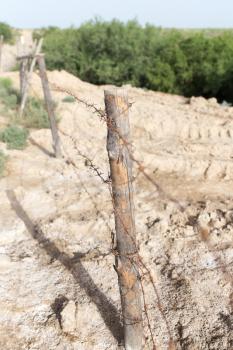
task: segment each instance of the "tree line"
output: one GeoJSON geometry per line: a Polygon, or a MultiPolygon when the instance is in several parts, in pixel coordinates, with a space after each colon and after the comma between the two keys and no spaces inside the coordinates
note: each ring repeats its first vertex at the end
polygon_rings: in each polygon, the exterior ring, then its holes
{"type": "Polygon", "coordinates": [[[11,26],[6,23],[2,22],[0,22],[0,36],[1,34],[4,38],[4,42],[6,43],[13,44],[14,42],[14,35],[15,35],[14,31],[11,27],[11,26]]]}
{"type": "Polygon", "coordinates": [[[44,35],[44,45],[43,49],[46,54],[47,65],[49,69],[64,69],[84,80],[96,84],[113,84],[117,85],[128,84],[138,87],[189,96],[215,97],[220,101],[225,100],[233,103],[233,30],[191,31],[158,28],[152,25],[141,26],[136,20],[125,23],[115,20],[108,22],[100,20],[94,20],[85,23],[78,28],[73,27],[65,29],[51,27],[38,30],[34,33],[35,39],[44,35]]]}

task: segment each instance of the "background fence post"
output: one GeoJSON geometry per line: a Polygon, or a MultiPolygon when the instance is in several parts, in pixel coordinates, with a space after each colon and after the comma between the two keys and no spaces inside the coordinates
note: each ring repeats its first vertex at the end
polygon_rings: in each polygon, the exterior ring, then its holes
{"type": "Polygon", "coordinates": [[[42,47],[43,41],[43,37],[39,42],[35,50],[34,56],[33,56],[28,74],[27,75],[27,79],[25,83],[24,92],[23,96],[22,97],[19,114],[20,117],[22,117],[26,103],[28,95],[28,91],[31,79],[32,74],[36,63],[36,57],[40,52],[42,47]]]}
{"type": "Polygon", "coordinates": [[[44,55],[43,56],[42,54],[37,56],[38,63],[39,67],[43,90],[46,107],[48,114],[51,130],[53,141],[53,146],[56,158],[60,158],[62,155],[60,141],[54,111],[54,102],[53,102],[49,86],[48,78],[47,76],[44,55]]]}
{"type": "Polygon", "coordinates": [[[26,58],[24,58],[20,60],[20,92],[21,102],[22,100],[24,95],[26,83],[27,82],[28,68],[28,59],[26,58]]]}
{"type": "Polygon", "coordinates": [[[132,161],[130,156],[129,135],[130,132],[128,114],[129,106],[126,92],[121,89],[117,89],[110,91],[105,91],[105,103],[107,115],[108,132],[107,143],[107,149],[109,158],[112,186],[113,203],[115,216],[116,238],[117,244],[116,263],[121,299],[124,330],[124,341],[126,350],[142,350],[142,345],[143,333],[142,320],[141,293],[136,264],[138,255],[136,240],[135,224],[134,219],[133,191],[132,182],[132,161]]]}
{"type": "Polygon", "coordinates": [[[0,71],[1,73],[3,69],[2,64],[3,50],[4,40],[4,36],[2,35],[0,35],[0,71]]]}

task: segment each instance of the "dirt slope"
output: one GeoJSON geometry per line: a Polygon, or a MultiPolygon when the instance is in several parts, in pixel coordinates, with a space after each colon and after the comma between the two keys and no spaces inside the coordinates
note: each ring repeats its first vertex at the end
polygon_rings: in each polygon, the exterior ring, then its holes
{"type": "Polygon", "coordinates": [[[15,68],[17,64],[17,56],[24,55],[27,53],[31,52],[33,48],[34,47],[32,33],[34,32],[31,30],[17,30],[17,33],[16,42],[14,45],[4,44],[2,49],[2,53],[1,66],[0,68],[1,72],[7,72],[15,68]],[[20,37],[21,37],[23,41],[21,43],[20,41],[20,37]]]}
{"type": "MultiPolygon", "coordinates": [[[[78,151],[88,156],[102,170],[104,178],[108,177],[108,166],[106,150],[106,124],[83,105],[78,103],[73,104],[61,102],[66,94],[54,91],[53,95],[58,104],[58,110],[61,117],[60,129],[73,137],[77,142],[76,150],[70,138],[62,135],[63,154],[75,162],[76,169],[71,163],[51,157],[51,136],[49,130],[36,130],[31,132],[31,140],[25,151],[7,151],[9,158],[6,176],[1,180],[0,215],[0,346],[7,350],[30,349],[37,350],[99,350],[116,349],[121,336],[120,304],[116,274],[113,268],[114,258],[109,252],[111,248],[111,232],[114,228],[111,200],[108,188],[93,172],[78,151]]],[[[219,106],[215,100],[206,100],[202,98],[187,98],[146,91],[127,86],[131,103],[131,126],[135,157],[144,163],[146,171],[162,188],[163,195],[135,168],[135,198],[136,220],[140,253],[153,275],[163,310],[162,316],[155,293],[147,277],[144,278],[147,305],[157,349],[168,350],[169,332],[176,341],[176,349],[214,349],[218,350],[233,349],[232,319],[233,297],[232,269],[233,255],[233,200],[232,196],[233,176],[233,108],[219,106]]],[[[82,81],[65,72],[51,72],[48,77],[51,82],[102,108],[104,87],[97,87],[82,81]]],[[[42,97],[39,77],[35,74],[32,81],[32,93],[42,97]]],[[[146,339],[149,335],[145,320],[145,349],[152,349],[152,343],[146,339]]],[[[17,73],[4,73],[10,77],[18,87],[17,73]]],[[[0,144],[0,149],[5,149],[4,144],[0,144]]]]}

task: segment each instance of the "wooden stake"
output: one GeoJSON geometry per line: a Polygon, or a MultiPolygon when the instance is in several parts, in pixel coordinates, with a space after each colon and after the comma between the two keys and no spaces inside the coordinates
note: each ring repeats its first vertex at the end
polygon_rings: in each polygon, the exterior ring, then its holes
{"type": "Polygon", "coordinates": [[[25,40],[23,35],[19,35],[21,36],[18,36],[17,41],[17,57],[21,56],[26,54],[25,49],[25,40]]]}
{"type": "Polygon", "coordinates": [[[26,58],[24,58],[20,60],[20,92],[21,102],[23,98],[23,97],[25,93],[25,89],[27,81],[28,69],[28,59],[26,58]]]}
{"type": "Polygon", "coordinates": [[[28,92],[31,81],[32,74],[36,63],[36,58],[39,53],[40,53],[42,46],[43,42],[43,38],[41,38],[36,48],[35,53],[30,66],[27,79],[25,83],[24,94],[22,97],[19,113],[19,116],[22,117],[25,107],[28,96],[28,92]]]}
{"type": "Polygon", "coordinates": [[[53,141],[53,146],[56,158],[60,158],[62,155],[60,143],[60,140],[57,128],[56,120],[54,112],[54,106],[49,86],[48,77],[47,78],[46,67],[44,57],[42,54],[37,56],[38,63],[39,67],[43,90],[46,107],[48,114],[51,130],[53,141]]]}
{"type": "Polygon", "coordinates": [[[135,263],[137,262],[137,251],[134,214],[132,176],[132,161],[130,157],[129,147],[129,133],[130,135],[128,114],[129,106],[127,96],[124,90],[117,89],[112,91],[105,91],[105,102],[108,124],[107,149],[109,158],[112,186],[113,201],[115,216],[116,238],[117,244],[116,267],[118,278],[121,297],[122,310],[124,327],[124,341],[126,350],[142,350],[142,345],[143,334],[142,321],[141,294],[139,281],[135,263]]]}

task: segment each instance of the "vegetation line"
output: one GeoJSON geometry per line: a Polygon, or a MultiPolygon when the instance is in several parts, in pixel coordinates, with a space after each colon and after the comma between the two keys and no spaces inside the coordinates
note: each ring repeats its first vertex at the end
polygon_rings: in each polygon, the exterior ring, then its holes
{"type": "Polygon", "coordinates": [[[192,30],[163,29],[150,25],[142,26],[135,21],[130,21],[125,24],[116,20],[109,22],[97,20],[85,23],[78,28],[61,29],[54,27],[39,30],[34,33],[34,38],[44,37],[43,51],[46,55],[47,69],[63,69],[77,76],[81,79],[96,84],[113,84],[119,86],[123,84],[130,84],[134,86],[159,91],[184,95],[188,97],[193,96],[215,97],[220,101],[233,102],[233,30],[192,30]]]}

